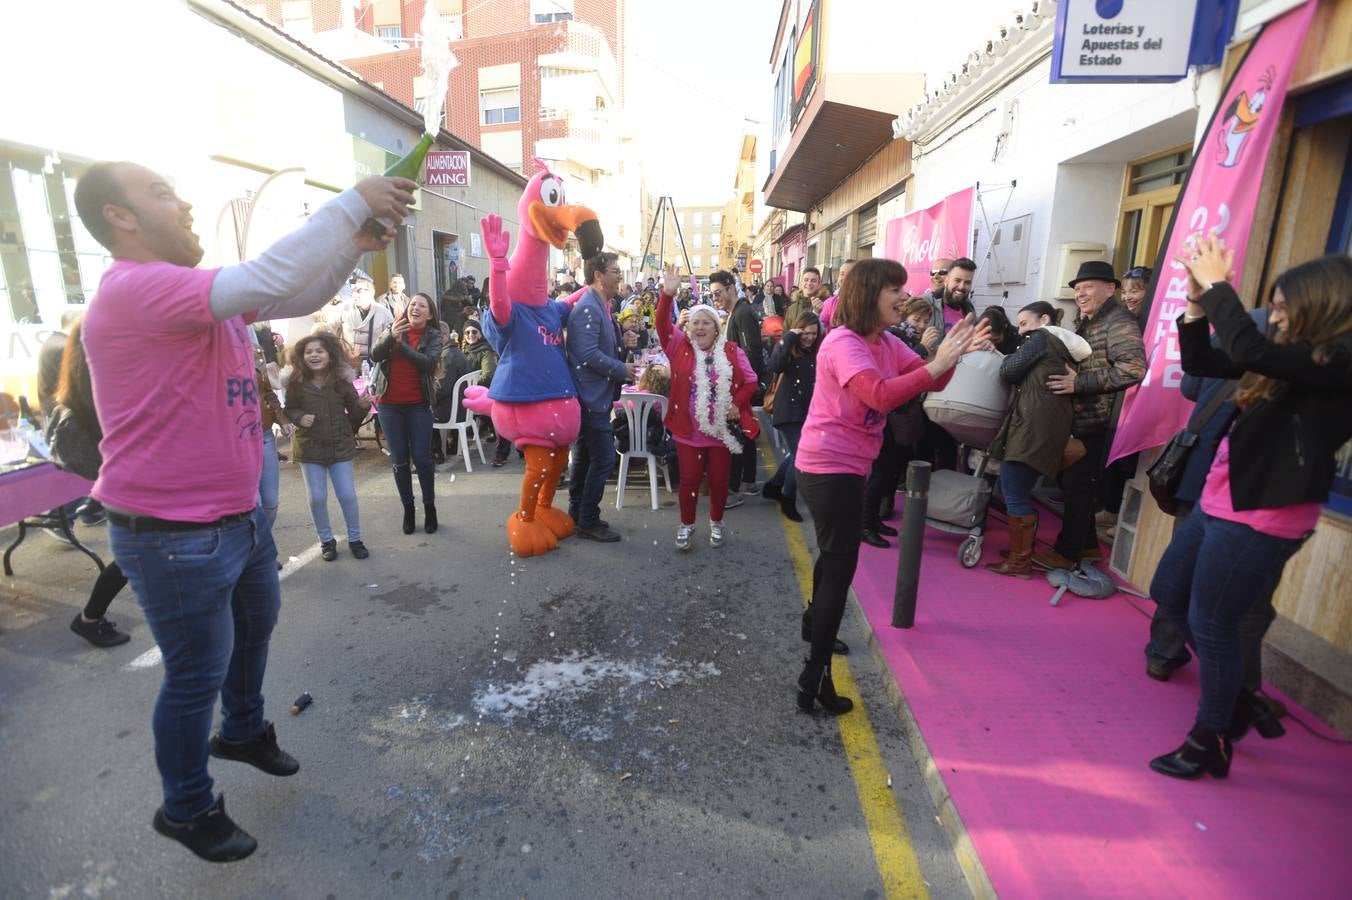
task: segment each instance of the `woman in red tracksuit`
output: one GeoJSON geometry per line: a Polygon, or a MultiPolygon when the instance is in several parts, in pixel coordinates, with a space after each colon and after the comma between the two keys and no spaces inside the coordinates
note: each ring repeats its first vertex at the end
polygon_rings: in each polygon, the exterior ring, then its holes
{"type": "Polygon", "coordinates": [[[724,339],[716,310],[706,305],[692,306],[684,332],[673,327],[672,305],[680,280],[671,266],[663,274],[663,285],[656,312],[658,334],[670,362],[671,392],[664,424],[676,440],[680,474],[679,499],[681,521],[675,544],[682,551],[690,550],[701,480],[708,475],[710,510],[710,545],[716,548],[724,544],[723,514],[727,497],[732,454],[743,452],[737,430],[754,439],[760,428],[750,405],[758,386],[757,376],[742,348],[724,339]]]}

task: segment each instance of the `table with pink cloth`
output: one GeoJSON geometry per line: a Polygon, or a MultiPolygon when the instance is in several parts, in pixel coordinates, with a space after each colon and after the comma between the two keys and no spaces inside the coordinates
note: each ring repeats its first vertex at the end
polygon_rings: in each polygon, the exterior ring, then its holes
{"type": "Polygon", "coordinates": [[[89,494],[92,483],[48,462],[0,473],[0,527],[19,524],[19,535],[2,557],[5,575],[13,575],[10,560],[12,554],[24,540],[28,530],[37,524],[26,521],[31,517],[42,515],[53,509],[60,510],[59,517],[61,529],[75,547],[94,560],[100,571],[105,567],[100,557],[79,541],[63,508],[65,504],[89,494]]]}

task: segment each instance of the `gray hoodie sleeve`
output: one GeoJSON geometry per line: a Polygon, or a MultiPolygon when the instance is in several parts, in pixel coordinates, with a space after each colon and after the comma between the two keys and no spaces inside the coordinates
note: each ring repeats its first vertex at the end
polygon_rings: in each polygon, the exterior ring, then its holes
{"type": "Polygon", "coordinates": [[[355,189],[348,189],[322,206],[298,229],[278,240],[257,259],[220,269],[212,284],[210,305],[213,317],[221,322],[257,309],[259,319],[286,318],[311,314],[332,298],[354,268],[362,252],[352,239],[370,212],[368,205],[355,189]]]}

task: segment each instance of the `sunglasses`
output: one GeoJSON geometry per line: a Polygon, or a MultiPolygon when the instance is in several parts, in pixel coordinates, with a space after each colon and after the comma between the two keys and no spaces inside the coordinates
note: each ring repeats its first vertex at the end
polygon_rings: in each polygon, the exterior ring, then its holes
{"type": "Polygon", "coordinates": [[[929,274],[933,277],[945,276],[949,273],[947,269],[938,269],[936,270],[931,270],[929,274]]]}
{"type": "Polygon", "coordinates": [[[1134,267],[1126,272],[1123,277],[1137,279],[1148,279],[1151,274],[1151,269],[1144,267],[1134,267]]]}

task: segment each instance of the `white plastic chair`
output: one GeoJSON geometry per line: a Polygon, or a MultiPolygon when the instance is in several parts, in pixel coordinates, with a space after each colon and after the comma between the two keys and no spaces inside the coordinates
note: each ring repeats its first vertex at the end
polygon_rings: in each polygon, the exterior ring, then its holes
{"type": "Polygon", "coordinates": [[[468,437],[472,433],[474,442],[477,446],[481,464],[486,465],[487,461],[483,449],[476,415],[462,406],[462,399],[465,391],[469,386],[478,385],[483,373],[477,369],[459,378],[452,387],[452,403],[450,421],[434,423],[434,428],[442,431],[442,448],[445,453],[447,442],[447,430],[456,430],[458,434],[458,449],[468,472],[472,472],[472,464],[468,442],[468,437]]]}
{"type": "Polygon", "coordinates": [[[667,491],[671,491],[670,477],[665,461],[657,458],[647,447],[647,424],[650,411],[655,409],[660,417],[664,415],[667,399],[660,395],[644,393],[626,393],[621,395],[619,403],[627,418],[629,431],[629,450],[621,452],[616,495],[616,510],[622,509],[630,460],[636,457],[644,458],[648,471],[652,510],[657,510],[659,506],[658,500],[657,473],[660,468],[667,491]]]}

